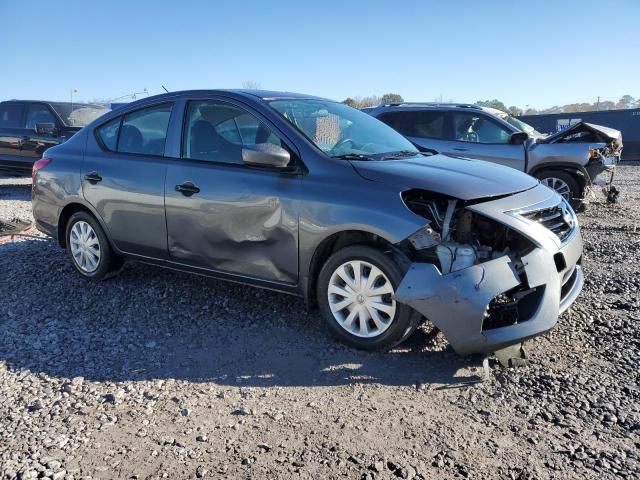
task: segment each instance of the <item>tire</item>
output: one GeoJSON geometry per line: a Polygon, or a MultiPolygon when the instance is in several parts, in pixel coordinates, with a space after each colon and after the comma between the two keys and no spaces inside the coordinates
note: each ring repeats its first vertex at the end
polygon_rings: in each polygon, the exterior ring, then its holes
{"type": "Polygon", "coordinates": [[[555,190],[568,201],[574,209],[580,206],[582,200],[583,192],[579,182],[575,176],[568,172],[561,170],[544,170],[536,174],[536,177],[545,185],[555,190]]]}
{"type": "Polygon", "coordinates": [[[123,263],[123,259],[114,253],[104,231],[93,215],[84,211],[74,213],[67,223],[65,234],[65,244],[68,256],[74,268],[85,279],[93,281],[100,281],[119,273],[123,263]]]}
{"type": "Polygon", "coordinates": [[[404,275],[402,269],[392,257],[371,246],[355,245],[339,250],[329,258],[319,273],[316,293],[319,307],[326,324],[330,331],[338,340],[355,348],[372,351],[390,349],[408,338],[418,326],[422,316],[408,306],[391,299],[404,275]],[[358,290],[353,287],[357,285],[354,266],[359,266],[363,283],[374,274],[372,288],[380,289],[383,295],[366,295],[370,290],[366,288],[358,290]],[[342,291],[346,295],[340,295],[337,291],[342,291]],[[346,274],[350,283],[344,280],[346,274]]]}

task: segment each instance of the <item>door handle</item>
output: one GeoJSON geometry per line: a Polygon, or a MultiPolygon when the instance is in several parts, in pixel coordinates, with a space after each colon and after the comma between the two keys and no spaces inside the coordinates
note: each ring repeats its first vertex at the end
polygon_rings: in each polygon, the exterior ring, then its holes
{"type": "Polygon", "coordinates": [[[103,179],[102,178],[97,172],[93,171],[85,175],[85,180],[86,180],[90,183],[94,184],[99,182],[103,179]]]}
{"type": "Polygon", "coordinates": [[[470,149],[468,148],[454,147],[451,149],[458,151],[467,151],[470,149]]]}
{"type": "Polygon", "coordinates": [[[183,183],[175,186],[175,190],[182,193],[182,194],[186,196],[190,196],[196,193],[200,193],[200,189],[191,182],[185,182],[183,183]]]}

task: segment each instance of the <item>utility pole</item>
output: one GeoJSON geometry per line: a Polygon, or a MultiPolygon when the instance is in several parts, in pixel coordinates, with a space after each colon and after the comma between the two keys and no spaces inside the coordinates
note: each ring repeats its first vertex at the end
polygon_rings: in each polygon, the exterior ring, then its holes
{"type": "Polygon", "coordinates": [[[597,98],[596,110],[599,111],[600,97],[599,95],[597,98]]]}
{"type": "Polygon", "coordinates": [[[77,89],[71,89],[70,92],[70,97],[71,111],[73,111],[73,94],[76,93],[77,93],[77,89]]]}

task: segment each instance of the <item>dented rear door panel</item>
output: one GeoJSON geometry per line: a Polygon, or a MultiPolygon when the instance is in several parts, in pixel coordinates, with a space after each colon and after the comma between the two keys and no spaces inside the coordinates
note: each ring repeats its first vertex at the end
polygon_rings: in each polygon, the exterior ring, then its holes
{"type": "Polygon", "coordinates": [[[165,188],[165,197],[168,246],[170,259],[175,262],[225,273],[281,283],[294,284],[298,282],[298,217],[296,199],[300,181],[299,175],[254,169],[247,166],[187,160],[172,160],[168,166],[165,188]],[[192,182],[201,191],[189,196],[175,190],[176,186],[186,182],[192,182]]]}

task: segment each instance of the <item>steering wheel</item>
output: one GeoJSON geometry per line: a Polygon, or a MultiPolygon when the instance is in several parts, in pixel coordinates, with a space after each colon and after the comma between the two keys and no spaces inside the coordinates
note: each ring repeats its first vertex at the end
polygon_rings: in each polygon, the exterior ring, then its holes
{"type": "Polygon", "coordinates": [[[479,143],[479,137],[478,133],[473,131],[470,131],[465,134],[465,141],[469,142],[478,143],[479,143]]]}
{"type": "Polygon", "coordinates": [[[332,153],[337,150],[348,142],[353,143],[353,141],[352,139],[347,137],[340,140],[330,149],[329,153],[332,153]]]}

